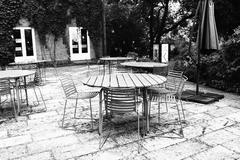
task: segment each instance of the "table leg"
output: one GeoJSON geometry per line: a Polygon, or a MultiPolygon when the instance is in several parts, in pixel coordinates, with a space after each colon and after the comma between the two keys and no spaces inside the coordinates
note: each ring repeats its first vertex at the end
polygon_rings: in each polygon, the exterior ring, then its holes
{"type": "Polygon", "coordinates": [[[91,76],[90,75],[90,70],[89,61],[87,59],[87,64],[88,68],[87,77],[91,76]]]}
{"type": "Polygon", "coordinates": [[[29,106],[28,99],[27,86],[26,81],[26,77],[24,77],[24,88],[26,97],[26,101],[27,107],[29,106]]]}
{"type": "Polygon", "coordinates": [[[109,76],[111,73],[111,62],[109,60],[108,64],[109,72],[109,76]]]}
{"type": "Polygon", "coordinates": [[[20,115],[20,107],[21,101],[19,93],[19,79],[15,79],[15,88],[16,86],[15,90],[16,88],[17,103],[17,114],[20,115]]]}
{"type": "Polygon", "coordinates": [[[105,64],[106,62],[104,60],[103,67],[103,75],[105,75],[105,64]]]}
{"type": "Polygon", "coordinates": [[[147,88],[144,87],[143,90],[143,101],[144,113],[143,113],[146,119],[146,129],[148,133],[149,131],[149,121],[148,108],[147,93],[147,88]]]}
{"type": "Polygon", "coordinates": [[[45,66],[46,66],[45,62],[43,62],[42,67],[43,79],[44,77],[44,84],[46,81],[46,70],[45,66]]]}
{"type": "Polygon", "coordinates": [[[103,120],[102,105],[102,98],[103,90],[102,88],[99,94],[99,134],[102,135],[102,126],[103,120]]]}

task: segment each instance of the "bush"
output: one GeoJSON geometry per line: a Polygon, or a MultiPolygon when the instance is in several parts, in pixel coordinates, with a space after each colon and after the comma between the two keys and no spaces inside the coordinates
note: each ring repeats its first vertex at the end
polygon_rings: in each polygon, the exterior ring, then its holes
{"type": "Polygon", "coordinates": [[[0,66],[4,69],[7,64],[14,61],[15,44],[14,41],[13,37],[10,35],[13,35],[13,28],[17,23],[20,17],[19,17],[21,10],[20,5],[21,7],[21,1],[17,0],[12,0],[10,1],[6,0],[2,0],[0,3],[1,7],[0,14],[1,19],[0,20],[0,27],[1,25],[0,34],[0,66]]]}
{"type": "MultiPolygon", "coordinates": [[[[240,26],[235,31],[231,38],[222,45],[222,49],[208,55],[201,55],[200,74],[200,78],[199,83],[212,87],[222,90],[231,92],[240,93],[240,26]]],[[[183,70],[185,75],[190,79],[188,80],[195,82],[196,80],[196,61],[197,55],[196,48],[192,48],[191,55],[189,55],[188,51],[182,47],[180,47],[185,45],[180,45],[175,48],[174,52],[176,56],[174,58],[176,62],[175,69],[183,70]]],[[[182,42],[178,44],[182,44],[182,42]]]]}

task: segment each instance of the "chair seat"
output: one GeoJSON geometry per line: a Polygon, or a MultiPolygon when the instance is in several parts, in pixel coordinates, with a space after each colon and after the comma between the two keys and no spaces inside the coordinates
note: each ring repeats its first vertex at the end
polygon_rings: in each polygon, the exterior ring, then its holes
{"type": "MultiPolygon", "coordinates": [[[[37,86],[35,82],[29,82],[26,84],[26,88],[31,88],[35,86],[37,86]]],[[[20,84],[19,87],[19,89],[24,89],[25,87],[25,85],[24,84],[20,84]]]]}
{"type": "Polygon", "coordinates": [[[1,89],[0,91],[0,95],[5,95],[10,93],[10,90],[8,89],[1,89]]]}
{"type": "Polygon", "coordinates": [[[173,90],[165,88],[149,88],[148,91],[149,92],[152,94],[159,94],[157,95],[161,94],[159,95],[164,94],[176,94],[176,90],[173,90]]]}
{"type": "Polygon", "coordinates": [[[83,91],[81,92],[75,93],[70,95],[70,96],[67,97],[67,99],[90,99],[95,97],[100,93],[96,91],[91,92],[89,91],[83,91]]]}
{"type": "Polygon", "coordinates": [[[78,98],[83,99],[88,99],[96,97],[99,93],[100,92],[95,91],[91,92],[85,91],[87,92],[79,92],[78,94],[78,98]]]}

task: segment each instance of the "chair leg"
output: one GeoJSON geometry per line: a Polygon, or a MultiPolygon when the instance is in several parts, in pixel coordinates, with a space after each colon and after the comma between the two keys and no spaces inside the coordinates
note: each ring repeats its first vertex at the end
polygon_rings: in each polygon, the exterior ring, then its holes
{"type": "Polygon", "coordinates": [[[152,104],[150,99],[149,102],[149,108],[148,106],[149,110],[148,112],[149,116],[149,126],[150,124],[150,120],[151,110],[151,106],[152,104]]]}
{"type": "Polygon", "coordinates": [[[182,111],[183,117],[184,121],[185,119],[185,115],[183,107],[182,100],[180,98],[179,102],[180,101],[182,111]]]}
{"type": "Polygon", "coordinates": [[[180,133],[181,134],[184,136],[183,132],[183,128],[181,118],[178,104],[176,103],[178,114],[180,125],[181,126],[180,133]]]}
{"type": "Polygon", "coordinates": [[[28,95],[26,85],[26,80],[24,80],[24,86],[25,86],[24,88],[26,99],[27,108],[29,106],[28,97],[28,95]]]}
{"type": "Polygon", "coordinates": [[[67,98],[65,101],[64,110],[62,121],[62,128],[64,124],[65,115],[67,102],[67,98]]]}
{"type": "Polygon", "coordinates": [[[2,100],[1,102],[1,94],[0,96],[0,111],[3,112],[3,110],[1,104],[2,100]]]}
{"type": "Polygon", "coordinates": [[[103,137],[102,128],[103,122],[103,118],[102,113],[103,112],[99,113],[99,117],[100,115],[99,120],[99,133],[100,137],[99,146],[100,151],[103,145],[104,141],[102,141],[103,137]]]}
{"type": "Polygon", "coordinates": [[[13,108],[15,120],[17,121],[17,114],[14,102],[11,94],[10,95],[10,104],[13,108]]]}
{"type": "Polygon", "coordinates": [[[39,105],[39,100],[34,86],[33,89],[37,102],[37,105],[39,105]]]}
{"type": "Polygon", "coordinates": [[[164,96],[165,98],[166,112],[168,113],[168,109],[167,100],[167,95],[164,96]]]}
{"type": "Polygon", "coordinates": [[[138,122],[138,153],[140,153],[140,146],[141,148],[140,142],[140,138],[141,140],[140,135],[140,117],[138,112],[137,110],[138,122]]]}
{"type": "Polygon", "coordinates": [[[76,112],[78,100],[78,98],[76,98],[75,108],[74,113],[74,118],[76,118],[76,112]]]}
{"type": "Polygon", "coordinates": [[[161,97],[159,97],[158,108],[158,123],[160,123],[160,113],[161,105],[160,107],[161,101],[161,97]]]}
{"type": "Polygon", "coordinates": [[[23,101],[22,90],[21,88],[20,90],[20,95],[21,101],[23,101]]]}
{"type": "Polygon", "coordinates": [[[92,110],[91,99],[89,99],[90,109],[91,123],[91,129],[93,129],[93,119],[92,110]]]}
{"type": "Polygon", "coordinates": [[[99,143],[99,149],[101,149],[102,145],[102,141],[101,141],[103,137],[102,132],[103,122],[102,107],[102,90],[99,95],[99,107],[100,105],[99,110],[99,133],[100,137],[98,138],[100,138],[99,143]]]}
{"type": "Polygon", "coordinates": [[[39,92],[44,105],[46,111],[47,111],[47,107],[46,106],[45,101],[42,94],[41,89],[38,87],[39,92]]]}

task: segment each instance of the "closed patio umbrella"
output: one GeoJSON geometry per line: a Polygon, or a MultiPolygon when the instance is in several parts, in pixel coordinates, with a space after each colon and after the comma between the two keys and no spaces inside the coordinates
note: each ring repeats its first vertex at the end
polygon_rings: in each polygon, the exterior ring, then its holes
{"type": "Polygon", "coordinates": [[[195,14],[198,14],[198,33],[197,37],[198,53],[197,73],[196,84],[196,92],[197,96],[199,92],[199,78],[200,58],[200,53],[208,53],[215,50],[219,50],[219,43],[218,36],[215,19],[214,12],[214,4],[212,0],[200,0],[198,6],[197,13],[195,14]]]}

